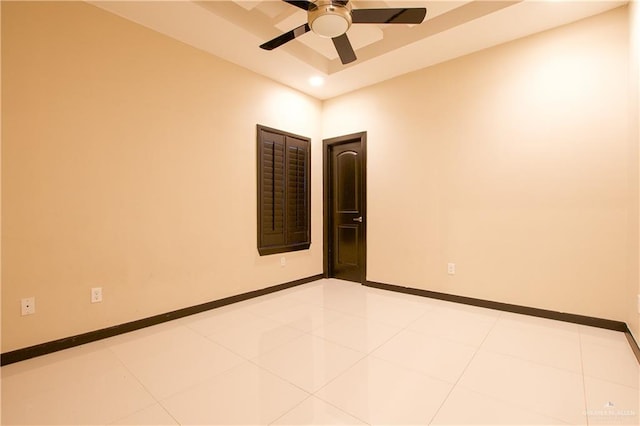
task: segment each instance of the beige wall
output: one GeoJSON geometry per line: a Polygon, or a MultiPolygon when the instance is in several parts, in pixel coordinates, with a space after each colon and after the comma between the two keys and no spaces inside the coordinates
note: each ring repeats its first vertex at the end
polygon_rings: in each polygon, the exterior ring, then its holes
{"type": "MultiPolygon", "coordinates": [[[[0,118],[0,332],[2,331],[1,328],[2,296],[2,260],[2,219],[1,221],[2,215],[2,190],[1,192],[2,184],[2,124],[3,120],[0,118]]],[[[2,109],[2,71],[2,48],[0,47],[0,116],[2,109]]],[[[2,31],[2,2],[0,2],[0,35],[1,37],[2,31]]],[[[0,353],[2,348],[1,343],[1,336],[0,339],[0,353]]],[[[1,397],[1,387],[0,385],[0,399],[1,397]]],[[[0,37],[0,46],[2,38],[0,37]]]]}
{"type": "Polygon", "coordinates": [[[363,89],[323,103],[323,138],[365,130],[368,134],[368,280],[610,319],[627,321],[630,267],[630,211],[639,194],[630,188],[628,33],[627,8],[621,8],[599,16],[490,49],[363,89]],[[446,262],[456,262],[457,275],[447,276],[446,262]]]}
{"type": "MultiPolygon", "coordinates": [[[[630,129],[631,154],[629,158],[631,165],[631,188],[636,194],[640,193],[640,73],[640,1],[634,0],[629,6],[630,40],[630,82],[631,86],[630,129]]],[[[640,295],[640,210],[637,196],[636,198],[630,221],[635,227],[631,236],[632,246],[631,254],[632,258],[632,266],[630,284],[628,294],[630,301],[629,311],[627,323],[637,342],[640,342],[640,316],[638,310],[640,306],[640,300],[636,300],[640,295]]]]}
{"type": "Polygon", "coordinates": [[[625,8],[426,69],[322,103],[257,75],[83,3],[2,3],[2,352],[81,333],[320,273],[322,269],[322,218],[321,139],[364,130],[368,132],[368,280],[625,321],[640,335],[635,303],[638,281],[638,140],[632,129],[637,127],[637,97],[628,97],[639,79],[629,79],[629,21],[637,43],[639,7],[625,8]],[[278,256],[259,257],[256,250],[255,189],[255,127],[257,123],[312,137],[312,250],[287,254],[287,266],[281,269],[278,256]],[[37,315],[20,317],[18,300],[31,295],[37,298],[37,315]],[[105,299],[102,304],[89,304],[89,288],[102,285],[105,299]],[[446,262],[457,263],[457,275],[446,275],[446,262]]]}
{"type": "Polygon", "coordinates": [[[2,352],[105,327],[321,273],[322,269],[321,102],[82,2],[3,3],[2,24],[2,226],[2,352]],[[313,138],[312,249],[286,255],[287,267],[280,267],[280,256],[259,257],[256,247],[256,189],[255,152],[257,123],[313,138]],[[35,296],[37,312],[32,316],[20,317],[20,298],[35,296]],[[92,286],[103,286],[104,303],[89,304],[92,286]]]}

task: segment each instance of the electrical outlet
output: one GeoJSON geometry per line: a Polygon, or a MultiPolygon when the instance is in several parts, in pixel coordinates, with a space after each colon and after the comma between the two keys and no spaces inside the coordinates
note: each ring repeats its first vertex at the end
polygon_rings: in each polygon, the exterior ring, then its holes
{"type": "Polygon", "coordinates": [[[97,303],[102,302],[102,288],[100,287],[94,287],[96,288],[91,288],[91,303],[97,303]]]}
{"type": "Polygon", "coordinates": [[[455,267],[455,263],[448,263],[447,266],[447,273],[450,275],[455,275],[456,272],[455,267]]]}
{"type": "Polygon", "coordinates": [[[35,314],[35,298],[33,297],[28,297],[30,298],[25,298],[21,299],[21,314],[22,316],[35,314]]]}
{"type": "Polygon", "coordinates": [[[285,267],[286,265],[286,257],[282,256],[280,259],[280,265],[281,267],[285,267]]]}

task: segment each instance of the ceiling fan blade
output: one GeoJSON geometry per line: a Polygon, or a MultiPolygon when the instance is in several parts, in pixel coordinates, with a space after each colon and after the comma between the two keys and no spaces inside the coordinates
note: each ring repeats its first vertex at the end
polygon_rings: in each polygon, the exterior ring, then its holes
{"type": "Polygon", "coordinates": [[[420,24],[424,20],[427,11],[426,8],[390,8],[386,9],[356,9],[352,10],[352,23],[377,23],[400,24],[420,24]]]}
{"type": "Polygon", "coordinates": [[[357,59],[355,53],[351,44],[346,34],[333,38],[332,40],[336,49],[341,60],[342,64],[347,64],[352,62],[357,59]]]}
{"type": "Polygon", "coordinates": [[[272,50],[304,34],[310,30],[309,24],[304,24],[273,39],[261,45],[260,44],[260,48],[267,50],[272,50]]]}
{"type": "Polygon", "coordinates": [[[314,9],[316,6],[315,4],[309,1],[303,0],[282,0],[287,3],[297,7],[306,11],[314,9]]]}

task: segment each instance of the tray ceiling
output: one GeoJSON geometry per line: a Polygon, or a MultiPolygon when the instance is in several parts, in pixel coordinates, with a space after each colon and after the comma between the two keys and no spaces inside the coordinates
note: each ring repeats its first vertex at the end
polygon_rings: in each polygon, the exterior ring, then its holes
{"type": "Polygon", "coordinates": [[[330,39],[324,39],[311,32],[272,51],[264,51],[258,47],[263,42],[305,23],[307,19],[305,11],[278,0],[183,1],[107,1],[89,2],[101,8],[203,50],[321,99],[326,99],[409,72],[525,36],[581,19],[624,5],[627,1],[603,0],[512,0],[488,1],[484,0],[380,1],[352,0],[352,8],[427,7],[427,17],[421,25],[394,25],[354,24],[347,32],[359,60],[345,66],[340,61],[330,39]],[[323,77],[324,85],[317,87],[309,84],[310,77],[323,77]]]}

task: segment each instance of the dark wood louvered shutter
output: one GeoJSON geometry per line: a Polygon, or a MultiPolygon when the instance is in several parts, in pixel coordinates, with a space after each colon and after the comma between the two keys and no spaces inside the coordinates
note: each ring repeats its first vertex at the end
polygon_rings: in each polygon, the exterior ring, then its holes
{"type": "Polygon", "coordinates": [[[290,134],[258,125],[258,251],[262,255],[305,249],[310,247],[310,139],[290,134]]]}
{"type": "Polygon", "coordinates": [[[262,189],[260,193],[262,209],[261,226],[262,224],[261,246],[277,246],[285,244],[284,224],[285,216],[285,143],[284,136],[264,131],[261,145],[262,189]]]}
{"type": "Polygon", "coordinates": [[[308,162],[308,145],[305,141],[292,138],[287,138],[287,196],[286,201],[287,211],[286,238],[288,243],[303,243],[308,241],[308,212],[307,201],[308,187],[307,174],[308,162]]]}

